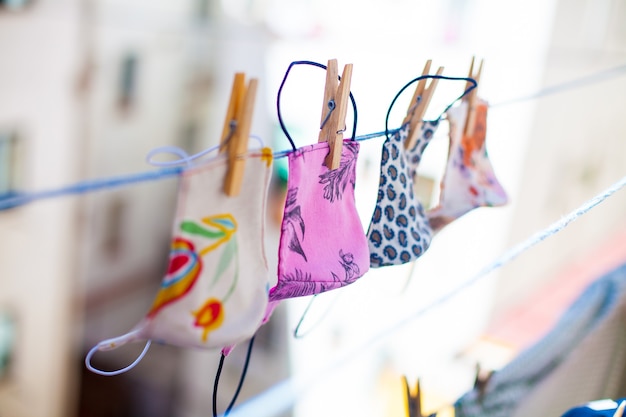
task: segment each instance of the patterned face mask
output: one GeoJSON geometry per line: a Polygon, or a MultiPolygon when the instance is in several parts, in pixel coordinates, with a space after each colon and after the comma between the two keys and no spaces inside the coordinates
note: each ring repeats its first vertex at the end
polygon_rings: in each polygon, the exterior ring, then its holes
{"type": "Polygon", "coordinates": [[[411,150],[405,150],[404,143],[407,138],[409,125],[407,124],[384,142],[381,162],[380,181],[376,206],[370,223],[367,237],[370,254],[370,267],[378,267],[403,264],[416,260],[427,250],[432,238],[432,233],[422,205],[415,196],[413,180],[425,149],[432,138],[437,127],[438,122],[424,122],[415,145],[411,150]]]}
{"type": "Polygon", "coordinates": [[[486,136],[487,103],[483,100],[479,100],[476,109],[476,122],[474,134],[470,136],[464,135],[465,125],[467,117],[468,105],[464,101],[460,106],[449,109],[447,115],[450,125],[450,144],[448,160],[441,186],[440,202],[438,206],[427,213],[430,224],[434,231],[438,231],[449,223],[476,208],[483,207],[501,206],[507,203],[508,199],[505,191],[498,181],[488,156],[485,140],[486,136]]]}
{"type": "Polygon", "coordinates": [[[350,284],[369,270],[369,255],[365,235],[356,210],[354,194],[356,165],[359,143],[344,139],[340,167],[331,171],[323,164],[329,148],[327,143],[319,143],[301,148],[289,154],[289,172],[287,196],[281,230],[278,269],[278,283],[269,292],[270,304],[266,319],[282,299],[318,294],[350,284]]]}
{"type": "Polygon", "coordinates": [[[259,153],[247,157],[241,191],[237,197],[227,197],[222,190],[228,164],[225,159],[209,162],[202,166],[186,170],[182,175],[167,271],[152,306],[146,316],[128,334],[99,343],[92,351],[112,349],[136,340],[149,340],[184,347],[207,348],[220,348],[231,346],[253,336],[262,319],[268,302],[269,273],[265,256],[263,235],[268,185],[271,173],[272,154],[270,149],[265,148],[259,153]]]}

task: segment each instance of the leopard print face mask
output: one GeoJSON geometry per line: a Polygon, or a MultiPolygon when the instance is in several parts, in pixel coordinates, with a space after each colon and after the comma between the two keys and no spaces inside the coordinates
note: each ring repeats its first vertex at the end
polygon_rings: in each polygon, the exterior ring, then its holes
{"type": "Polygon", "coordinates": [[[438,126],[438,122],[424,122],[418,139],[412,149],[405,150],[404,146],[408,133],[408,123],[385,141],[383,145],[380,174],[380,181],[376,206],[369,227],[367,236],[370,253],[370,267],[378,267],[403,264],[417,260],[428,248],[432,238],[432,233],[422,205],[414,194],[414,178],[424,150],[432,138],[438,126]]]}

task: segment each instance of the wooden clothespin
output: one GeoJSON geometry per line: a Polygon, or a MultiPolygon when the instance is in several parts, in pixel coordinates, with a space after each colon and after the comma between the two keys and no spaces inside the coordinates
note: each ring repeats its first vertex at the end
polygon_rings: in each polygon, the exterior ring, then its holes
{"type": "Polygon", "coordinates": [[[476,365],[476,372],[474,384],[474,389],[478,390],[478,396],[480,402],[483,399],[486,391],[487,386],[493,374],[493,371],[484,371],[479,362],[476,365]]]}
{"type": "Polygon", "coordinates": [[[623,417],[624,415],[624,411],[626,407],[626,401],[622,401],[619,405],[614,414],[613,417],[623,417]]]}
{"type": "Polygon", "coordinates": [[[236,73],[234,79],[220,144],[220,153],[228,152],[228,169],[224,185],[224,191],[229,196],[235,196],[239,194],[241,187],[245,165],[244,155],[247,151],[256,94],[259,79],[251,78],[246,88],[244,73],[236,73]]]}
{"type": "MultiPolygon", "coordinates": [[[[477,94],[478,86],[468,93],[464,99],[468,102],[468,109],[467,118],[465,126],[465,132],[464,132],[466,136],[473,136],[475,127],[476,112],[477,94]]],[[[481,74],[483,68],[484,60],[481,59],[478,70],[474,74],[474,69],[475,57],[472,57],[472,59],[468,76],[469,78],[473,78],[478,84],[480,81],[481,74]]],[[[466,84],[466,90],[473,85],[468,81],[466,84]]]]}
{"type": "Polygon", "coordinates": [[[406,399],[407,413],[407,417],[424,417],[422,414],[421,393],[420,384],[419,378],[416,384],[415,394],[412,393],[409,385],[406,376],[403,376],[403,382],[405,387],[406,399]]]}
{"type": "MultiPolygon", "coordinates": [[[[408,134],[405,144],[405,149],[410,149],[414,147],[416,142],[423,122],[423,118],[427,108],[431,100],[439,80],[436,78],[430,80],[428,87],[426,85],[429,79],[425,78],[419,81],[411,100],[407,115],[403,121],[403,124],[410,123],[408,134]]],[[[433,60],[428,60],[421,75],[423,76],[429,74],[431,64],[433,60]]],[[[442,75],[444,67],[439,67],[436,75],[442,75]]]]}
{"type": "Polygon", "coordinates": [[[332,59],[328,61],[324,96],[324,102],[321,119],[321,129],[319,135],[318,142],[328,142],[330,151],[325,161],[326,166],[331,170],[338,168],[341,158],[343,142],[343,133],[345,129],[345,122],[352,74],[353,64],[345,64],[340,81],[338,79],[338,64],[336,59],[332,59]]]}

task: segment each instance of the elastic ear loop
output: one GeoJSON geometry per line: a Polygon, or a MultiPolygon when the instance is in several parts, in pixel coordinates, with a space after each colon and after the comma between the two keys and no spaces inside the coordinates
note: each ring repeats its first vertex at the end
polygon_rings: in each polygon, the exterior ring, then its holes
{"type": "MultiPolygon", "coordinates": [[[[164,146],[155,148],[146,155],[146,161],[153,166],[168,167],[185,164],[189,167],[193,166],[192,162],[197,159],[209,154],[217,150],[231,139],[234,133],[236,126],[236,122],[232,120],[230,127],[230,132],[223,144],[213,146],[195,154],[190,156],[182,148],[174,146],[164,146]],[[173,154],[180,157],[180,159],[169,161],[154,161],[153,159],[156,155],[163,154],[161,153],[173,154]]],[[[257,140],[262,148],[265,146],[264,141],[258,135],[250,135],[250,138],[257,140]]]]}
{"type": "Polygon", "coordinates": [[[124,368],[113,371],[104,371],[96,368],[91,365],[91,360],[94,354],[98,351],[112,350],[118,347],[118,341],[123,338],[125,338],[132,334],[132,333],[115,338],[105,340],[99,343],[90,350],[86,356],[85,363],[87,369],[94,373],[104,376],[115,376],[126,372],[134,368],[141,361],[148,351],[151,345],[151,341],[149,339],[145,344],[144,348],[138,357],[131,364],[124,368]]]}
{"type": "MultiPolygon", "coordinates": [[[[223,415],[224,416],[228,416],[232,409],[239,395],[244,382],[249,365],[253,345],[255,337],[254,335],[249,342],[246,357],[239,382],[233,397],[223,415]]],[[[213,413],[213,417],[217,417],[217,396],[218,386],[222,370],[226,356],[223,352],[221,355],[214,383],[212,409],[213,413]]]]}
{"type": "MultiPolygon", "coordinates": [[[[309,65],[318,67],[326,70],[328,67],[323,64],[311,61],[294,61],[290,63],[278,90],[276,102],[277,110],[277,114],[280,126],[291,145],[294,152],[296,148],[295,144],[287,129],[282,117],[280,109],[281,94],[291,69],[296,65],[309,65]]],[[[352,135],[352,140],[356,140],[357,116],[357,109],[356,102],[352,93],[350,91],[349,96],[353,107],[354,113],[352,135]]],[[[329,115],[334,109],[335,108],[330,108],[329,115]]],[[[342,76],[337,76],[340,81],[342,76]]]]}
{"type": "MultiPolygon", "coordinates": [[[[389,132],[388,123],[391,111],[397,100],[406,89],[419,80],[431,78],[434,79],[440,79],[458,81],[463,81],[472,83],[472,86],[468,87],[461,95],[448,105],[435,121],[435,122],[439,122],[445,113],[457,102],[470,92],[477,87],[478,83],[475,79],[467,77],[451,77],[436,75],[425,75],[414,78],[401,88],[393,99],[388,109],[385,120],[385,137],[389,139],[389,132]]],[[[414,262],[405,280],[401,294],[407,289],[412,278],[415,268],[415,264],[414,262]]],[[[412,103],[413,112],[421,100],[422,97],[418,95],[416,103],[412,103]]]]}
{"type": "Polygon", "coordinates": [[[305,318],[308,314],[311,308],[314,301],[319,294],[315,294],[310,300],[302,314],[295,329],[294,328],[293,337],[296,339],[301,339],[308,335],[320,325],[328,315],[330,313],[341,293],[338,293],[326,310],[318,320],[305,332],[300,332],[300,329],[304,322],[305,318]]]}
{"type": "Polygon", "coordinates": [[[400,296],[406,293],[407,288],[408,288],[414,274],[416,267],[416,262],[412,262],[410,269],[406,277],[401,290],[398,296],[400,296]]]}
{"type": "MultiPolygon", "coordinates": [[[[393,99],[388,109],[385,120],[385,137],[389,139],[389,132],[388,123],[391,111],[397,100],[404,91],[413,84],[423,79],[439,79],[457,81],[463,81],[472,83],[472,86],[468,87],[463,93],[445,108],[444,110],[434,122],[439,122],[447,111],[458,101],[470,92],[477,87],[478,83],[475,79],[467,77],[452,77],[437,75],[424,75],[417,77],[410,81],[401,88],[393,99]]],[[[419,104],[421,97],[420,95],[417,99],[419,104]]]]}

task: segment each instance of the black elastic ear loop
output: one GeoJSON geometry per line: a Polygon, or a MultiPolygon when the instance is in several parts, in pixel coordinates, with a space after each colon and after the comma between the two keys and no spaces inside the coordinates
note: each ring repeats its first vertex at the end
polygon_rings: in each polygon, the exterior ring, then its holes
{"type": "MultiPolygon", "coordinates": [[[[458,101],[478,86],[478,83],[475,79],[467,77],[452,77],[437,75],[423,75],[415,78],[402,87],[393,99],[388,109],[385,121],[385,137],[389,139],[389,134],[388,123],[391,111],[396,101],[403,92],[414,83],[423,79],[439,79],[457,81],[464,81],[472,83],[473,85],[466,89],[461,95],[448,105],[436,120],[438,122],[449,109],[458,101]]],[[[422,97],[417,97],[419,101],[422,97]]]]}
{"type": "MultiPolygon", "coordinates": [[[[475,79],[467,77],[450,77],[438,75],[423,75],[418,77],[417,77],[410,81],[401,88],[393,99],[388,109],[385,120],[385,137],[389,139],[389,132],[388,123],[391,111],[395,103],[400,96],[406,89],[419,80],[431,78],[432,79],[440,79],[456,81],[465,81],[473,84],[468,88],[457,98],[449,104],[435,121],[440,121],[443,116],[454,104],[465,96],[470,92],[477,87],[478,83],[475,79]]],[[[403,286],[402,294],[404,293],[410,282],[415,269],[415,264],[414,262],[403,286]]],[[[421,100],[421,96],[417,96],[417,103],[411,103],[411,105],[417,104],[421,100]]]]}
{"type": "MultiPolygon", "coordinates": [[[[281,94],[286,81],[291,70],[296,65],[309,65],[318,67],[326,70],[328,67],[323,64],[311,61],[294,61],[290,63],[278,90],[276,102],[278,120],[283,131],[290,143],[294,151],[296,150],[295,144],[288,132],[283,120],[280,109],[281,94]]],[[[354,111],[353,125],[352,140],[356,140],[357,116],[357,109],[356,102],[352,93],[350,91],[349,95],[354,111]]],[[[340,81],[342,76],[337,76],[340,81]]]]}
{"type": "MultiPolygon", "coordinates": [[[[228,416],[232,409],[240,393],[245,379],[249,364],[255,336],[253,336],[249,342],[246,357],[239,382],[233,397],[225,411],[223,416],[228,416]]],[[[226,357],[222,352],[221,355],[214,383],[212,408],[213,410],[213,417],[217,417],[217,396],[218,386],[224,362],[226,357]]]]}

